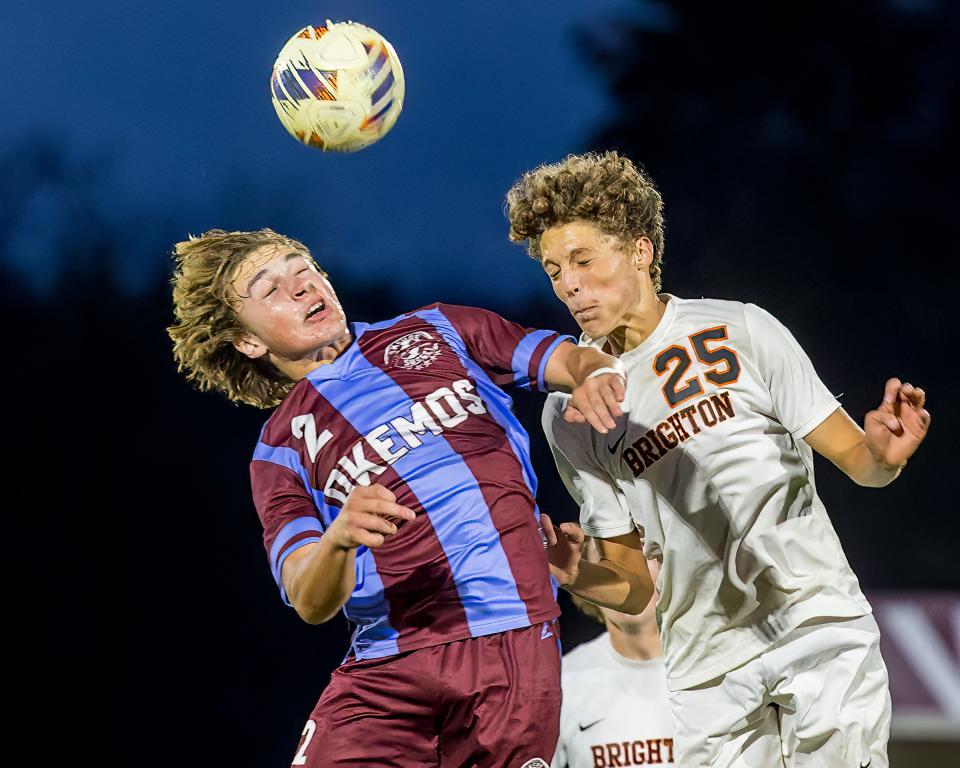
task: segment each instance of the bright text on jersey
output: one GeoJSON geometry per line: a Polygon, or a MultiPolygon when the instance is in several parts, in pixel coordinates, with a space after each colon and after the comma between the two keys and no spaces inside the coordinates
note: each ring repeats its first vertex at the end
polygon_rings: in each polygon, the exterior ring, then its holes
{"type": "MultiPolygon", "coordinates": [[[[461,379],[433,391],[421,400],[412,403],[407,413],[376,426],[339,458],[327,477],[323,489],[325,497],[346,504],[348,495],[357,485],[368,486],[391,465],[408,453],[424,444],[420,437],[429,432],[435,436],[466,421],[473,414],[478,415],[488,413],[484,403],[474,391],[474,384],[467,379],[461,379]],[[364,454],[365,444],[377,455],[377,461],[371,461],[364,454]]],[[[317,434],[313,413],[292,418],[291,427],[294,436],[305,441],[310,460],[314,462],[320,451],[334,436],[330,429],[317,434]]]]}

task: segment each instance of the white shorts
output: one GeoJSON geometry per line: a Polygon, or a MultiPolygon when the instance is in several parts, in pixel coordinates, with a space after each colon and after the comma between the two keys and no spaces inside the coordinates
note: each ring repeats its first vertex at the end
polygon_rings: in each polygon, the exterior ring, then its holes
{"type": "Polygon", "coordinates": [[[879,628],[871,614],[851,619],[820,619],[798,627],[757,658],[706,683],[669,694],[675,726],[675,744],[681,768],[775,768],[888,768],[887,751],[891,709],[887,672],[879,651],[879,628]]]}

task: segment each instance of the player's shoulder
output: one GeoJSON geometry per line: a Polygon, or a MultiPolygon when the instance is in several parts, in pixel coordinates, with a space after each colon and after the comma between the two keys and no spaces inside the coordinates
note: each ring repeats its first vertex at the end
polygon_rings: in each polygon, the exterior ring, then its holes
{"type": "Polygon", "coordinates": [[[263,424],[258,443],[273,446],[282,446],[292,438],[292,422],[296,417],[310,412],[312,403],[317,399],[317,392],[306,377],[297,382],[286,395],[281,403],[275,407],[263,424]]]}
{"type": "Polygon", "coordinates": [[[398,318],[399,319],[421,313],[433,311],[442,311],[446,307],[454,306],[456,305],[451,305],[438,301],[433,302],[422,306],[401,314],[398,318]]]}
{"type": "Polygon", "coordinates": [[[486,329],[503,322],[503,318],[491,310],[474,306],[455,304],[438,301],[410,311],[396,318],[394,322],[399,322],[412,317],[417,317],[427,322],[442,333],[447,333],[457,336],[467,333],[472,333],[480,329],[486,329]]]}
{"type": "Polygon", "coordinates": [[[727,324],[742,323],[749,304],[736,300],[718,299],[703,297],[694,299],[688,298],[682,298],[670,295],[669,302],[675,305],[675,310],[678,317],[696,322],[715,322],[727,324]]]}
{"type": "Polygon", "coordinates": [[[405,313],[397,319],[401,319],[415,315],[437,313],[451,319],[469,316],[479,316],[493,313],[489,310],[469,305],[464,305],[439,301],[428,304],[405,313]]]}
{"type": "MultiPolygon", "coordinates": [[[[372,323],[351,323],[356,343],[359,347],[376,348],[381,345],[399,344],[400,350],[424,338],[429,338],[433,332],[438,332],[442,335],[448,335],[454,328],[451,306],[438,302],[433,303],[407,311],[393,317],[372,323]]],[[[352,364],[347,364],[344,372],[348,373],[354,369],[352,364]]],[[[346,356],[350,356],[349,350],[346,356]]]]}

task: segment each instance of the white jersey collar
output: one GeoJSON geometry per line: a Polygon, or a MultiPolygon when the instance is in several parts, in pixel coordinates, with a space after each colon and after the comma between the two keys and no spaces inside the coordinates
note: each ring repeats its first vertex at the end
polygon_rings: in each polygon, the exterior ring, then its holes
{"type": "MultiPolygon", "coordinates": [[[[666,302],[666,308],[663,315],[651,335],[635,348],[619,356],[624,359],[634,356],[639,356],[646,350],[656,347],[665,336],[671,327],[677,311],[677,306],[681,300],[669,293],[661,293],[657,295],[666,302]]],[[[580,334],[579,342],[580,346],[591,346],[601,350],[606,342],[606,337],[599,337],[595,339],[584,332],[580,334]]]]}

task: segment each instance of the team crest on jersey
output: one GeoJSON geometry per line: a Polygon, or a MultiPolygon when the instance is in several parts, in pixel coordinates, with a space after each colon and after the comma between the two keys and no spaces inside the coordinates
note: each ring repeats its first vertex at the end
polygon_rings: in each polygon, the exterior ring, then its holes
{"type": "Polygon", "coordinates": [[[411,370],[421,370],[430,366],[441,354],[440,344],[436,341],[434,336],[425,331],[417,331],[406,335],[390,343],[387,347],[384,354],[384,364],[411,370]]]}
{"type": "Polygon", "coordinates": [[[533,758],[520,766],[520,768],[549,768],[549,764],[541,758],[533,758]]]}

